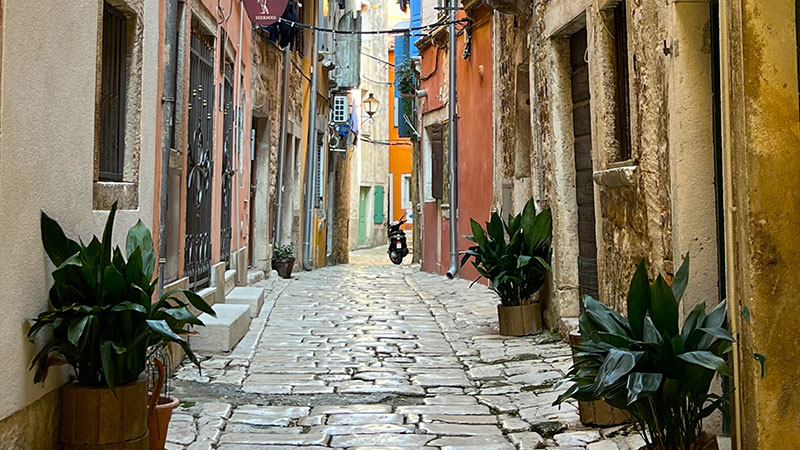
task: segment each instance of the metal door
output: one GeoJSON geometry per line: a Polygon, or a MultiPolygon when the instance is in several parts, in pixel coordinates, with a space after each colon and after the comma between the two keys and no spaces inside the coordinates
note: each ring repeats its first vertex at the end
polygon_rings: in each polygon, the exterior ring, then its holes
{"type": "Polygon", "coordinates": [[[234,114],[235,110],[232,81],[233,77],[233,67],[227,62],[224,69],[223,137],[222,183],[221,237],[221,248],[220,261],[226,261],[228,268],[230,263],[232,232],[232,209],[231,204],[232,178],[235,173],[232,166],[233,158],[233,134],[234,114]]]}
{"type": "Polygon", "coordinates": [[[193,32],[191,38],[190,77],[189,119],[187,162],[187,208],[185,258],[185,273],[193,290],[207,286],[210,278],[211,248],[211,229],[213,165],[214,82],[213,38],[193,32]]]}

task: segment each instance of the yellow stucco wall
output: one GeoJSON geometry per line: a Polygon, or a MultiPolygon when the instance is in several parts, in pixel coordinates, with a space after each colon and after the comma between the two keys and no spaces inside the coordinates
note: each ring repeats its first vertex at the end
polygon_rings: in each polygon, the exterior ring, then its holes
{"type": "Polygon", "coordinates": [[[734,394],[738,448],[772,450],[795,448],[800,438],[800,334],[797,330],[800,305],[797,295],[800,285],[800,238],[800,132],[798,122],[797,46],[795,32],[795,2],[790,0],[737,0],[721,4],[723,32],[723,77],[725,124],[728,253],[731,317],[739,342],[736,356],[737,388],[734,394]]]}

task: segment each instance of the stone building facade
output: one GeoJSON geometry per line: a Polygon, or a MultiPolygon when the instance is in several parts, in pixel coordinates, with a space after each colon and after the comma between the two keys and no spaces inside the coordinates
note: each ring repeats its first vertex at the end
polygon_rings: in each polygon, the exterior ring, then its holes
{"type": "Polygon", "coordinates": [[[545,296],[545,324],[564,333],[575,328],[582,295],[592,295],[624,314],[628,283],[639,260],[647,259],[651,272],[672,275],[683,260],[691,253],[690,283],[679,312],[684,316],[701,300],[710,306],[727,297],[731,329],[738,342],[730,360],[736,374],[731,383],[734,448],[789,448],[796,438],[797,387],[790,381],[797,357],[786,353],[795,339],[777,330],[794,328],[784,321],[797,316],[798,303],[787,294],[798,281],[789,271],[797,240],[786,237],[798,217],[795,210],[798,135],[798,17],[794,2],[713,1],[692,2],[554,0],[532,2],[489,2],[495,6],[495,62],[494,120],[495,124],[494,209],[515,211],[530,196],[553,212],[553,276],[545,296]],[[530,122],[530,136],[518,136],[527,118],[530,122]],[[520,148],[519,142],[530,142],[529,148],[520,148]]]}

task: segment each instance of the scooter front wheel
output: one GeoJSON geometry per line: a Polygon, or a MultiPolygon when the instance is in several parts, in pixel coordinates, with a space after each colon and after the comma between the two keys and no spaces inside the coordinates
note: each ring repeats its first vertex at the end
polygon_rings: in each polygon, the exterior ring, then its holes
{"type": "Polygon", "coordinates": [[[398,265],[402,264],[402,256],[401,256],[395,251],[393,251],[389,253],[390,261],[396,265],[398,265]]]}

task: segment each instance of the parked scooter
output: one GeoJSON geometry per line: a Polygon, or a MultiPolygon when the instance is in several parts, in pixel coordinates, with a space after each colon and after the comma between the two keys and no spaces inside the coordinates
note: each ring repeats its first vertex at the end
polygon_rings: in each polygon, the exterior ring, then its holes
{"type": "Polygon", "coordinates": [[[409,251],[408,250],[405,232],[401,228],[407,221],[406,217],[404,214],[400,220],[389,223],[387,232],[389,241],[389,245],[388,252],[390,260],[395,264],[398,265],[402,264],[403,258],[408,255],[409,251]]]}

